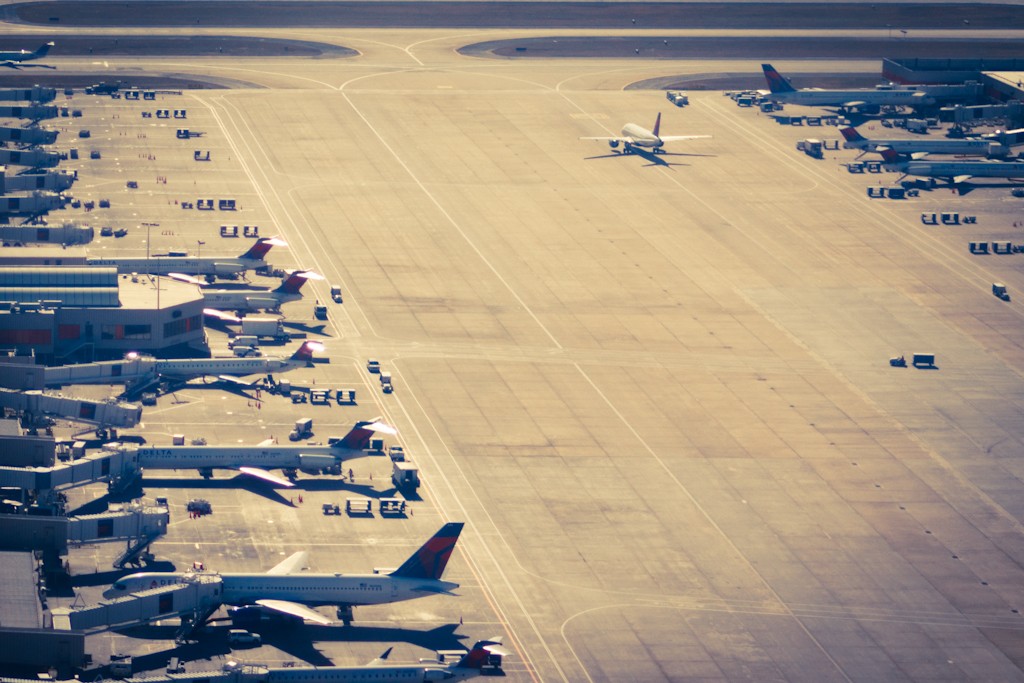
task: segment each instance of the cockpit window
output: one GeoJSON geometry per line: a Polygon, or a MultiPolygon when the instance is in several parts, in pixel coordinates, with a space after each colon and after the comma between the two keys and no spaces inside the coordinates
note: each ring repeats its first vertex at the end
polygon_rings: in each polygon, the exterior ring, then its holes
{"type": "Polygon", "coordinates": [[[121,591],[126,590],[126,586],[124,583],[120,582],[115,582],[112,587],[116,590],[117,590],[121,591]]]}

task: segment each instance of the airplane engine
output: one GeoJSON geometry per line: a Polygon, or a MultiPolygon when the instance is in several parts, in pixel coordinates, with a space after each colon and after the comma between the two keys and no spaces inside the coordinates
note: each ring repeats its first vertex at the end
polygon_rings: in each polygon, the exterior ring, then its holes
{"type": "Polygon", "coordinates": [[[214,272],[217,275],[227,275],[237,273],[239,269],[238,265],[234,263],[227,263],[217,262],[213,264],[214,272]]]}
{"type": "Polygon", "coordinates": [[[323,470],[331,468],[335,466],[336,460],[333,456],[327,455],[312,455],[300,454],[299,459],[300,469],[309,473],[318,473],[323,470]]]}
{"type": "Polygon", "coordinates": [[[610,140],[609,143],[610,148],[614,149],[618,148],[620,144],[618,140],[610,140]]]}

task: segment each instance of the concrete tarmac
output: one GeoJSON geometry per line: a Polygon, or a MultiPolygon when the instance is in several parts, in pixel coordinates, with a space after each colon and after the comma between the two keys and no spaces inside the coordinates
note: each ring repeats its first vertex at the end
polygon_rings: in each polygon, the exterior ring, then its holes
{"type": "MultiPolygon", "coordinates": [[[[108,181],[112,220],[160,222],[168,246],[203,244],[202,253],[235,253],[238,241],[216,238],[216,223],[255,223],[290,242],[289,250],[271,252],[275,266],[313,268],[327,278],[284,313],[303,321],[333,281],[346,291],[323,330],[331,363],[294,373],[293,380],[359,388],[360,406],[316,414],[326,432],[379,413],[393,424],[423,473],[423,499],[405,521],[328,519],[319,515],[319,502],[351,494],[331,483],[300,506],[232,487],[180,488],[169,474],[146,492],[172,491],[179,504],[199,490],[215,504],[212,519],[179,521],[158,549],[180,566],[198,552],[223,570],[269,568],[280,554],[312,544],[315,569],[357,571],[401,560],[445,520],[468,522],[449,577],[464,584],[463,595],[369,610],[362,632],[305,628],[250,654],[252,660],[362,663],[383,650],[381,633],[427,647],[423,632],[505,637],[507,678],[516,681],[784,681],[1024,680],[1021,466],[1022,309],[989,294],[992,281],[1024,293],[1019,255],[972,257],[967,239],[1015,237],[1016,205],[1005,188],[981,188],[963,197],[940,189],[904,203],[866,198],[865,188],[896,177],[850,175],[839,165],[855,155],[842,150],[815,161],[793,149],[803,137],[838,138],[837,130],[785,127],[714,92],[691,92],[691,106],[676,110],[659,91],[625,90],[632,81],[677,74],[756,70],[756,64],[614,60],[500,61],[459,56],[454,49],[486,38],[470,31],[303,30],[280,35],[347,45],[361,52],[355,59],[204,59],[111,61],[107,69],[212,74],[262,86],[164,96],[159,106],[188,109],[188,125],[206,134],[186,144],[138,112],[152,104],[90,99],[81,104],[123,164],[84,169],[75,194],[108,181]],[[648,127],[661,110],[663,134],[710,134],[651,159],[621,155],[580,136],[614,135],[629,120],[648,127]],[[229,219],[181,211],[173,201],[201,195],[238,197],[243,212],[229,219]],[[923,226],[919,213],[950,210],[979,216],[974,226],[923,226]],[[395,374],[396,393],[382,396],[362,366],[372,356],[395,374]],[[889,368],[890,355],[935,352],[937,369],[889,368]],[[213,150],[209,165],[191,161],[192,147],[213,150]],[[138,191],[119,190],[130,173],[144,180],[138,191]]],[[[163,398],[143,429],[156,442],[180,431],[220,444],[276,436],[311,409],[268,400],[256,410],[242,398],[198,388],[163,398]]],[[[365,460],[365,485],[379,494],[386,471],[381,460],[365,460]]],[[[139,231],[101,247],[135,253],[144,246],[139,231]]],[[[118,636],[110,647],[166,649],[166,632],[157,644],[118,636]]],[[[88,61],[66,60],[60,69],[88,71],[88,61]]]]}

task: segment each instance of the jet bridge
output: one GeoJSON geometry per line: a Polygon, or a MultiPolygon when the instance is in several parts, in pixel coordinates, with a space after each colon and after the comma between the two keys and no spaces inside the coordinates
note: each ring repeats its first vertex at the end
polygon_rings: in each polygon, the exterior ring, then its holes
{"type": "Polygon", "coordinates": [[[57,608],[51,611],[54,630],[99,632],[115,628],[124,628],[149,623],[163,618],[181,617],[183,624],[189,624],[189,631],[201,625],[221,605],[222,581],[220,575],[196,573],[184,577],[181,583],[158,588],[80,608],[57,608]]]}
{"type": "Polygon", "coordinates": [[[45,393],[37,390],[21,391],[0,388],[0,408],[6,408],[33,415],[47,415],[76,422],[122,428],[134,428],[141,420],[143,408],[134,404],[112,400],[93,400],[73,398],[51,393],[45,393]]]}
{"type": "Polygon", "coordinates": [[[157,359],[146,356],[138,356],[130,359],[61,366],[44,368],[44,386],[59,386],[69,384],[120,384],[156,376],[157,359]]]}
{"type": "Polygon", "coordinates": [[[105,479],[113,489],[127,482],[132,481],[140,474],[137,452],[133,450],[109,449],[109,444],[104,450],[67,463],[63,463],[47,468],[38,467],[26,468],[0,466],[0,487],[9,487],[37,491],[43,498],[49,491],[76,487],[105,479]]]}
{"type": "Polygon", "coordinates": [[[49,559],[66,554],[69,545],[105,542],[126,542],[126,548],[115,561],[113,566],[120,568],[132,562],[148,550],[148,546],[166,533],[170,515],[168,507],[134,504],[110,510],[105,513],[75,517],[59,517],[18,514],[0,514],[0,547],[21,550],[39,550],[49,555],[49,559]]]}

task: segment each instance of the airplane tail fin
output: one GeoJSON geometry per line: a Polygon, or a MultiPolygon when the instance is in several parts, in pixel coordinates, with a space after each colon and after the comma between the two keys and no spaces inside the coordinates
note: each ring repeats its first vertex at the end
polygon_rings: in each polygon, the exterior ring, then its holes
{"type": "Polygon", "coordinates": [[[786,78],[784,77],[769,64],[762,64],[762,68],[768,85],[771,92],[777,94],[777,93],[792,92],[796,90],[786,78]]]}
{"type": "Polygon", "coordinates": [[[241,259],[263,260],[264,256],[275,246],[287,246],[287,243],[277,238],[272,237],[268,238],[261,238],[250,247],[247,251],[240,255],[241,259]]]}
{"type": "Polygon", "coordinates": [[[303,271],[299,270],[290,274],[275,291],[280,293],[291,294],[298,294],[305,282],[310,279],[324,279],[311,271],[303,271]]]}
{"type": "Polygon", "coordinates": [[[904,160],[903,155],[890,148],[884,148],[879,150],[884,163],[896,163],[904,160]]]}
{"type": "Polygon", "coordinates": [[[847,142],[853,144],[859,144],[867,142],[867,138],[863,137],[855,127],[846,127],[841,129],[841,133],[847,142]]]}
{"type": "Polygon", "coordinates": [[[344,437],[337,442],[341,447],[356,450],[368,448],[370,439],[374,434],[379,432],[393,435],[397,434],[397,430],[390,426],[380,421],[381,418],[376,418],[372,420],[357,422],[350,432],[344,437]]]}
{"type": "Polygon", "coordinates": [[[33,53],[35,57],[41,58],[47,55],[51,47],[52,47],[56,44],[51,41],[41,46],[33,53]]]}
{"type": "Polygon", "coordinates": [[[660,137],[660,132],[661,114],[660,111],[657,115],[655,123],[653,127],[652,132],[655,137],[660,137]]]}
{"type": "Polygon", "coordinates": [[[486,640],[476,642],[471,651],[464,656],[455,666],[455,668],[461,668],[480,669],[486,664],[492,663],[492,657],[497,656],[500,663],[500,657],[508,656],[509,653],[500,647],[501,643],[500,639],[496,637],[486,640]]]}
{"type": "Polygon", "coordinates": [[[295,360],[312,361],[314,351],[315,352],[323,351],[324,347],[321,343],[314,341],[305,341],[289,359],[295,360]]]}
{"type": "Polygon", "coordinates": [[[440,580],[463,528],[465,523],[447,523],[396,570],[389,575],[395,577],[440,580]]]}

